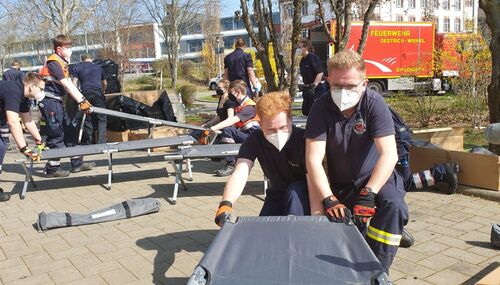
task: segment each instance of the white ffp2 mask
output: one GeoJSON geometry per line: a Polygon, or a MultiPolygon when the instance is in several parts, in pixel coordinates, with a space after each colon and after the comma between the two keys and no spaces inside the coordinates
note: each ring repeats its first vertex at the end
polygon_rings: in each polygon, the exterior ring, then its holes
{"type": "Polygon", "coordinates": [[[356,91],[349,91],[345,89],[343,89],[336,91],[331,90],[331,95],[333,102],[337,105],[341,112],[342,111],[343,111],[350,108],[355,106],[359,101],[360,100],[360,96],[358,92],[356,91]]]}
{"type": "Polygon", "coordinates": [[[37,92],[34,97],[34,98],[37,102],[41,102],[45,97],[45,92],[43,91],[39,91],[41,92],[37,92]]]}
{"type": "Polygon", "coordinates": [[[290,137],[290,133],[288,132],[277,132],[266,136],[265,137],[270,143],[280,151],[281,151],[289,139],[290,137]]]}

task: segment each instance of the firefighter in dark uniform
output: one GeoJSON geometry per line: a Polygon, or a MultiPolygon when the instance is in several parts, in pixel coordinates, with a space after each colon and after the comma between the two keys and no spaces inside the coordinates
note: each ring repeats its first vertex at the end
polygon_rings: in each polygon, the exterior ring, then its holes
{"type": "Polygon", "coordinates": [[[22,81],[24,77],[23,73],[20,69],[21,65],[19,61],[13,61],[10,69],[3,73],[2,78],[3,80],[10,81],[16,81],[22,83],[22,81]]]}
{"type": "Polygon", "coordinates": [[[235,50],[229,54],[224,58],[224,78],[231,82],[235,80],[242,80],[246,83],[247,87],[246,94],[251,98],[258,94],[261,88],[261,85],[258,81],[255,75],[253,68],[253,63],[251,55],[242,51],[246,46],[246,41],[240,37],[235,40],[235,50]],[[250,86],[253,86],[253,93],[252,91],[250,86]]]}
{"type": "Polygon", "coordinates": [[[240,148],[236,168],[226,184],[221,202],[215,218],[216,223],[221,227],[229,213],[233,211],[232,206],[241,195],[246,183],[247,179],[256,159],[258,159],[264,173],[270,181],[271,188],[266,189],[266,197],[259,216],[309,215],[310,213],[305,166],[305,149],[304,130],[292,125],[291,102],[289,95],[285,92],[270,92],[257,101],[257,111],[261,124],[261,130],[251,133],[240,148]]]}
{"type": "Polygon", "coordinates": [[[302,39],[299,43],[299,52],[302,56],[300,63],[300,73],[302,77],[304,85],[302,93],[303,100],[302,105],[302,115],[307,116],[314,102],[323,94],[327,91],[325,86],[326,85],[320,82],[323,80],[323,70],[320,58],[315,54],[313,52],[313,48],[311,42],[307,39],[302,39]]]}
{"type": "MultiPolygon", "coordinates": [[[[90,113],[91,104],[85,98],[73,83],[69,77],[68,64],[71,57],[71,41],[66,35],[58,35],[53,39],[54,47],[54,53],[48,57],[40,73],[46,82],[45,89],[45,98],[38,103],[42,116],[46,123],[46,131],[47,135],[46,144],[48,148],[60,148],[76,146],[78,138],[77,125],[78,122],[71,120],[63,108],[63,97],[68,93],[79,105],[80,110],[86,113],[90,113]]],[[[60,160],[49,160],[45,167],[46,177],[65,177],[69,175],[69,171],[60,169],[60,160]]],[[[75,173],[92,169],[96,164],[92,162],[83,162],[83,156],[71,157],[71,172],[75,173]]]]}
{"type": "MultiPolygon", "coordinates": [[[[19,61],[13,61],[10,69],[3,73],[2,78],[3,80],[8,81],[16,81],[22,84],[22,81],[24,77],[23,73],[20,69],[21,65],[19,61]]],[[[2,136],[5,144],[8,145],[10,144],[9,137],[9,126],[8,126],[6,118],[0,118],[5,124],[1,125],[0,128],[0,136],[2,136]]]]}
{"type": "Polygon", "coordinates": [[[306,141],[306,162],[310,183],[311,210],[313,214],[325,213],[332,220],[342,219],[346,214],[346,208],[352,212],[359,229],[365,236],[367,242],[387,273],[401,241],[404,226],[408,220],[408,208],[404,200],[405,194],[403,179],[394,169],[398,159],[393,120],[388,107],[380,94],[366,89],[367,83],[364,60],[355,51],[347,50],[337,53],[328,63],[328,67],[331,96],[322,96],[314,105],[309,116],[305,133],[306,141]],[[321,166],[326,153],[328,174],[321,166]]]}
{"type": "MultiPolygon", "coordinates": [[[[104,95],[107,85],[107,83],[103,69],[99,66],[93,63],[93,57],[89,54],[85,54],[81,56],[82,62],[74,67],[72,71],[73,81],[75,85],[79,82],[81,91],[84,96],[92,105],[97,107],[106,108],[104,95]]],[[[106,143],[107,120],[105,114],[93,114],[87,116],[84,125],[84,132],[82,138],[82,144],[106,143]],[[94,136],[94,132],[98,135],[94,136]]]]}
{"type": "MultiPolygon", "coordinates": [[[[215,143],[222,144],[228,144],[241,143],[254,131],[260,128],[258,117],[256,115],[255,103],[247,94],[247,84],[242,80],[237,80],[230,83],[229,88],[229,100],[233,100],[239,104],[234,108],[235,115],[209,128],[210,132],[222,131],[215,143]]],[[[216,171],[216,176],[228,176],[233,172],[235,164],[236,157],[226,157],[224,160],[226,161],[226,165],[221,169],[216,171]]]]}
{"type": "MultiPolygon", "coordinates": [[[[20,117],[26,128],[35,140],[36,146],[40,151],[43,150],[44,146],[36,125],[31,116],[29,102],[29,98],[33,98],[43,96],[44,84],[42,78],[38,75],[30,72],[21,82],[13,81],[0,81],[0,99],[1,117],[6,118],[6,122],[1,123],[7,123],[14,139],[19,149],[25,156],[34,160],[39,160],[39,153],[32,151],[24,139],[23,132],[19,119],[20,117]]],[[[0,136],[0,172],[7,149],[4,138],[0,136]]],[[[0,201],[6,201],[10,199],[10,193],[4,193],[0,187],[0,201]]]]}

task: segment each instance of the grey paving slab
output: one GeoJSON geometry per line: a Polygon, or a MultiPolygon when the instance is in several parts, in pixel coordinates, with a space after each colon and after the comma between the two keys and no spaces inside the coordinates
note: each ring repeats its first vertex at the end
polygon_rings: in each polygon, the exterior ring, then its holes
{"type": "MultiPolygon", "coordinates": [[[[6,191],[13,191],[14,195],[10,201],[0,204],[0,284],[184,284],[219,229],[213,222],[215,212],[227,178],[214,177],[213,172],[224,165],[206,160],[197,160],[193,162],[194,181],[188,183],[189,191],[180,189],[176,206],[169,204],[166,199],[172,195],[174,176],[167,177],[165,170],[174,171],[164,160],[161,153],[153,153],[149,159],[144,152],[118,153],[115,158],[113,190],[105,190],[107,167],[103,156],[93,156],[85,159],[97,161],[98,167],[90,172],[74,174],[67,178],[49,179],[40,176],[44,164],[35,164],[35,178],[39,185],[37,189],[30,188],[25,200],[20,200],[18,194],[24,177],[19,166],[14,163],[14,159],[19,158],[17,153],[9,152],[5,160],[2,187],[6,191]],[[143,197],[157,198],[161,204],[160,212],[146,216],[94,225],[57,229],[40,233],[33,228],[37,213],[44,211],[88,212],[130,199],[143,197]]],[[[396,284],[458,284],[472,278],[482,270],[500,259],[500,251],[491,247],[488,241],[491,224],[498,221],[499,203],[462,195],[445,195],[434,192],[416,192],[408,194],[406,199],[410,210],[410,220],[407,227],[415,236],[416,242],[412,248],[399,250],[392,268],[391,275],[396,284]]],[[[235,205],[236,214],[244,216],[258,215],[263,199],[262,174],[257,164],[242,196],[235,205]]]]}

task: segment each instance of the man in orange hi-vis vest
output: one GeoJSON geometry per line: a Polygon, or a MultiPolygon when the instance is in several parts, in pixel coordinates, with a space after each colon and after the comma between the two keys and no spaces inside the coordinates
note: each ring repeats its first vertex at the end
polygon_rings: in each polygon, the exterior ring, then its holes
{"type": "MultiPolygon", "coordinates": [[[[89,113],[92,106],[85,98],[70,79],[68,67],[71,56],[71,40],[66,35],[58,35],[53,39],[54,49],[54,53],[48,57],[40,73],[46,83],[44,91],[44,99],[38,98],[38,105],[41,112],[42,116],[46,122],[46,134],[47,132],[46,146],[50,148],[60,148],[69,147],[77,145],[78,137],[77,127],[70,119],[63,107],[63,97],[68,93],[79,105],[81,112],[89,113]]],[[[60,169],[60,160],[49,160],[46,165],[45,172],[47,177],[64,177],[69,176],[69,171],[60,169]]],[[[71,157],[71,172],[75,173],[92,169],[96,164],[92,162],[83,162],[83,156],[71,157]]]]}

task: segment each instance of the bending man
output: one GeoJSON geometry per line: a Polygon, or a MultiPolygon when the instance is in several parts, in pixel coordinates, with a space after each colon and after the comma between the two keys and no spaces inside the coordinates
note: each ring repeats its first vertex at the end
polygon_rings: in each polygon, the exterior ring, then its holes
{"type": "Polygon", "coordinates": [[[261,122],[261,130],[256,131],[249,135],[242,145],[239,152],[235,170],[229,179],[225,187],[223,197],[215,218],[216,223],[221,226],[227,217],[232,211],[232,206],[241,195],[255,160],[258,159],[264,173],[270,181],[271,188],[266,190],[266,197],[259,216],[309,215],[310,211],[306,180],[305,163],[305,151],[304,130],[292,125],[291,116],[291,101],[289,95],[285,92],[271,92],[260,98],[257,103],[257,112],[261,122]]]}

